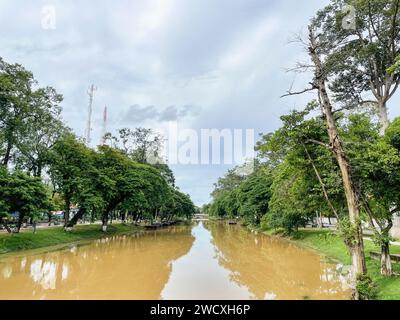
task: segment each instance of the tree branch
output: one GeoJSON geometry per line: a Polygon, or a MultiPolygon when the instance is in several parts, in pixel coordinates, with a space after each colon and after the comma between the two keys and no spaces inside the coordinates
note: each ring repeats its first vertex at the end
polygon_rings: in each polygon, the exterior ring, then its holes
{"type": "Polygon", "coordinates": [[[307,88],[303,90],[294,92],[289,89],[286,94],[282,95],[281,98],[288,97],[286,96],[300,95],[305,93],[308,92],[312,91],[316,89],[317,88],[313,85],[311,88],[307,88]]]}
{"type": "Polygon", "coordinates": [[[309,139],[305,142],[310,143],[312,143],[317,144],[321,146],[325,147],[329,149],[331,149],[331,146],[330,145],[314,139],[309,139]]]}
{"type": "Polygon", "coordinates": [[[338,223],[340,221],[339,216],[337,212],[329,198],[328,194],[326,190],[325,185],[320,175],[318,170],[315,165],[313,160],[310,155],[307,148],[306,147],[304,143],[303,145],[304,149],[309,160],[312,166],[315,173],[320,184],[326,201],[327,201],[328,205],[334,214],[337,220],[338,223]]]}

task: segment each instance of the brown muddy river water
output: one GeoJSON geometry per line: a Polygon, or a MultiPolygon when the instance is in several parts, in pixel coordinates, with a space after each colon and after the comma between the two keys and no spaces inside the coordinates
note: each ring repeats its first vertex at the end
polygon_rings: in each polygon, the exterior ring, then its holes
{"type": "Polygon", "coordinates": [[[350,294],[345,281],[336,270],[336,265],[325,261],[314,252],[298,247],[287,241],[253,233],[238,225],[229,226],[223,223],[201,222],[188,226],[178,226],[156,231],[150,231],[131,236],[117,236],[94,241],[88,244],[40,254],[28,252],[5,258],[0,258],[0,299],[194,299],[348,299],[350,294]]]}

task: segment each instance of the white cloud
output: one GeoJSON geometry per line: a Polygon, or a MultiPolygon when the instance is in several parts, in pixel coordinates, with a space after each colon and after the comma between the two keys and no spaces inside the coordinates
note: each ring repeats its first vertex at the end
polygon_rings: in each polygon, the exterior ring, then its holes
{"type": "MultiPolygon", "coordinates": [[[[284,68],[292,65],[302,52],[300,47],[285,45],[290,33],[298,31],[307,24],[309,17],[329,0],[292,1],[264,0],[153,0],[143,1],[135,0],[41,1],[0,1],[0,49],[7,62],[20,62],[33,72],[42,85],[51,85],[64,94],[64,119],[79,134],[83,134],[86,122],[87,86],[93,82],[98,86],[94,101],[94,140],[100,140],[102,112],[104,105],[108,105],[110,122],[109,129],[114,130],[121,125],[120,120],[129,110],[131,105],[152,106],[156,117],[154,121],[142,117],[145,125],[160,126],[161,114],[166,119],[179,117],[181,127],[210,128],[254,128],[258,131],[270,131],[277,126],[280,115],[293,106],[302,104],[307,98],[280,100],[279,96],[287,89],[293,77],[284,73],[284,68]],[[57,17],[55,30],[42,30],[41,25],[41,10],[44,5],[54,5],[57,17]],[[201,106],[202,111],[182,116],[186,105],[201,106]]],[[[197,202],[206,202],[213,183],[228,168],[224,167],[206,167],[192,168],[176,167],[177,181],[184,191],[190,191],[197,202]]],[[[138,126],[139,115],[132,122],[132,126],[138,126]]],[[[306,79],[300,78],[297,85],[301,86],[306,79]]]]}

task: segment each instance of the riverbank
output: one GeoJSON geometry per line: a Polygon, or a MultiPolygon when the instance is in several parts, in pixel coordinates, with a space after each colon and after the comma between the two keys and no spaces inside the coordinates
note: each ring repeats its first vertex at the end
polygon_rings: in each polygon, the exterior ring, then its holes
{"type": "MultiPolygon", "coordinates": [[[[342,240],[330,230],[312,229],[300,229],[295,237],[290,238],[291,241],[317,251],[324,256],[337,262],[347,265],[351,265],[351,258],[342,240]]],[[[365,252],[368,272],[375,282],[378,290],[377,299],[382,300],[400,300],[400,276],[395,276],[388,278],[380,275],[380,262],[370,257],[370,251],[379,252],[380,250],[372,241],[364,240],[365,252]]],[[[391,248],[391,254],[400,254],[400,246],[393,246],[391,248]]],[[[393,263],[393,269],[395,273],[400,274],[400,264],[393,263]]],[[[266,234],[271,235],[271,232],[266,232],[266,234]]]]}
{"type": "Polygon", "coordinates": [[[32,231],[27,231],[16,234],[0,234],[0,258],[2,254],[26,250],[43,248],[69,244],[87,240],[97,239],[102,237],[135,233],[143,229],[137,226],[124,224],[115,224],[109,225],[106,233],[101,231],[99,225],[91,224],[93,225],[81,225],[75,226],[73,230],[69,232],[65,232],[62,227],[58,227],[42,229],[37,230],[37,231],[34,235],[32,231]]]}

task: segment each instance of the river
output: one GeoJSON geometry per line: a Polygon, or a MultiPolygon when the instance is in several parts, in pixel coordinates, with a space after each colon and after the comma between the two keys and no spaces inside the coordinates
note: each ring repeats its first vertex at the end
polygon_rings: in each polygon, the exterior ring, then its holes
{"type": "Polygon", "coordinates": [[[0,259],[0,299],[348,299],[350,295],[345,279],[339,275],[335,264],[325,261],[315,252],[299,247],[288,241],[253,233],[241,226],[212,222],[199,222],[189,226],[177,226],[155,231],[147,231],[129,236],[116,236],[97,240],[80,245],[75,245],[59,250],[39,253],[31,252],[20,253],[0,259]]]}

